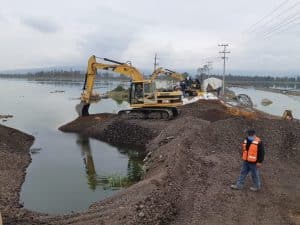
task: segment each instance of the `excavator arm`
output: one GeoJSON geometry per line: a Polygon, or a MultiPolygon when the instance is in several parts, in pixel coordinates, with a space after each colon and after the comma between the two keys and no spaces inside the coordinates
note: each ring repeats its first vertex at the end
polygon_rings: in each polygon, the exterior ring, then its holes
{"type": "Polygon", "coordinates": [[[123,63],[109,59],[105,58],[102,60],[110,62],[113,64],[106,64],[97,62],[96,57],[94,55],[89,58],[88,63],[87,71],[84,84],[83,91],[81,95],[81,103],[75,107],[79,115],[80,116],[84,116],[89,115],[88,111],[90,103],[91,103],[91,97],[94,87],[95,79],[97,74],[97,70],[106,70],[121,74],[128,77],[133,81],[143,81],[143,75],[134,67],[128,63],[123,63]]]}
{"type": "Polygon", "coordinates": [[[171,77],[175,79],[180,81],[184,80],[184,76],[181,74],[171,70],[165,69],[161,67],[157,69],[153,72],[153,73],[151,77],[151,81],[153,81],[161,74],[163,74],[171,77]]]}

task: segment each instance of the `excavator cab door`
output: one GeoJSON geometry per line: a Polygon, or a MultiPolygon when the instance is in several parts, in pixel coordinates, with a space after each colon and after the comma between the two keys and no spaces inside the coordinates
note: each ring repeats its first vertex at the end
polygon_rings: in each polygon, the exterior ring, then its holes
{"type": "Polygon", "coordinates": [[[143,104],[144,102],[144,89],[143,82],[133,82],[131,83],[130,92],[130,98],[129,100],[130,104],[143,104]]]}
{"type": "Polygon", "coordinates": [[[155,86],[155,82],[144,82],[144,104],[153,104],[157,103],[156,90],[155,86]]]}
{"type": "Polygon", "coordinates": [[[143,81],[144,82],[132,82],[131,85],[129,99],[130,104],[151,104],[156,103],[155,86],[155,82],[150,82],[152,81],[147,82],[143,81]]]}

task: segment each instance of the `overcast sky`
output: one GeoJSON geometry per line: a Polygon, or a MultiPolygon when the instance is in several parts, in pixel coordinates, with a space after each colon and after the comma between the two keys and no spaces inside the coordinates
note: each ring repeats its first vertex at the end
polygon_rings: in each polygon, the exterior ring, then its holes
{"type": "Polygon", "coordinates": [[[184,0],[128,0],[90,1],[42,0],[36,1],[2,0],[0,11],[0,70],[57,66],[78,66],[85,65],[88,57],[93,54],[102,57],[112,58],[121,61],[132,61],[134,65],[142,70],[152,70],[154,53],[158,53],[160,65],[175,70],[195,70],[207,61],[212,61],[214,70],[221,69],[222,63],[219,52],[218,43],[228,43],[230,52],[228,63],[228,70],[275,71],[300,71],[300,4],[299,0],[253,0],[249,1],[241,0],[184,0]]]}

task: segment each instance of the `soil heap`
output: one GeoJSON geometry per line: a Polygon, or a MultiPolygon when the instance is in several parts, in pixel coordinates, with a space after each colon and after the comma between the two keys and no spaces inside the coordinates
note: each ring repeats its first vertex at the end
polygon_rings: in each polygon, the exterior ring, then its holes
{"type": "Polygon", "coordinates": [[[86,212],[57,217],[36,215],[31,217],[32,222],[39,224],[156,224],[241,224],[245,225],[256,224],[300,224],[300,134],[299,121],[286,121],[266,118],[261,114],[255,119],[231,115],[223,104],[217,101],[212,102],[198,102],[182,107],[180,116],[172,121],[138,120],[122,120],[118,116],[110,114],[99,114],[77,119],[59,129],[68,132],[76,132],[115,144],[122,144],[143,146],[148,153],[145,159],[145,168],[146,174],[143,180],[107,199],[93,204],[86,212]],[[261,191],[254,193],[249,190],[251,182],[249,177],[242,191],[234,191],[229,188],[230,184],[234,183],[239,174],[241,163],[240,155],[241,145],[248,128],[254,128],[264,142],[266,150],[266,158],[261,169],[263,187],[261,191]]]}

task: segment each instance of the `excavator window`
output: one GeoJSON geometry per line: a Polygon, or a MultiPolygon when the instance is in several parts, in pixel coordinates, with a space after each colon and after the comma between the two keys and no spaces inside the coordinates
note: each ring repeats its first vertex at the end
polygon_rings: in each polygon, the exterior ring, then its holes
{"type": "Polygon", "coordinates": [[[131,96],[130,103],[133,104],[141,104],[143,103],[144,93],[144,89],[142,81],[141,83],[132,83],[131,86],[131,96]]]}
{"type": "Polygon", "coordinates": [[[142,84],[137,84],[136,87],[136,94],[137,98],[140,98],[138,99],[143,98],[144,93],[143,86],[142,84]]]}
{"type": "Polygon", "coordinates": [[[144,83],[144,102],[145,104],[149,103],[150,104],[156,102],[155,93],[155,82],[150,82],[152,83],[144,83]]]}
{"type": "Polygon", "coordinates": [[[146,94],[153,93],[155,90],[154,86],[154,82],[150,82],[152,83],[144,83],[144,93],[146,94]]]}

